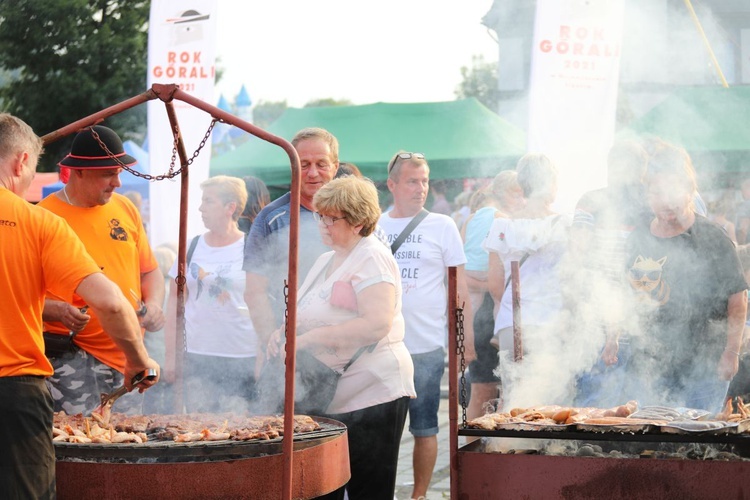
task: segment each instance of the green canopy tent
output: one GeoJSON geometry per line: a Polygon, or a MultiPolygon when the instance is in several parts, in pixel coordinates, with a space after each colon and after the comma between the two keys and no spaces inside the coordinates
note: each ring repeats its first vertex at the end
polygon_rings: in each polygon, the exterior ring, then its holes
{"type": "Polygon", "coordinates": [[[621,138],[654,136],[683,147],[692,155],[697,171],[702,174],[727,174],[750,171],[750,90],[750,86],[727,87],[686,87],[677,89],[674,93],[618,134],[621,138]]]}
{"type": "MultiPolygon", "coordinates": [[[[386,166],[390,158],[400,150],[424,153],[430,165],[432,179],[456,179],[468,177],[489,177],[506,168],[512,168],[519,157],[525,153],[525,133],[485,107],[474,98],[448,102],[420,103],[379,103],[357,106],[290,108],[268,128],[269,132],[289,140],[300,130],[306,127],[322,127],[334,134],[340,142],[339,161],[355,163],[364,175],[377,182],[386,180],[386,166]]],[[[212,159],[210,169],[212,175],[222,174],[238,176],[251,175],[258,177],[270,186],[288,185],[290,181],[290,169],[288,157],[281,149],[252,136],[248,141],[236,149],[212,159]]]]}

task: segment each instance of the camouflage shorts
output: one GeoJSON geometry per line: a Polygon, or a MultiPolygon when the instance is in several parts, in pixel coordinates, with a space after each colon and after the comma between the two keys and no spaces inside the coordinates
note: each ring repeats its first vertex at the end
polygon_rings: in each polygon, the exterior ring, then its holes
{"type": "MultiPolygon", "coordinates": [[[[100,394],[111,392],[123,385],[124,378],[122,374],[116,370],[99,361],[93,356],[81,349],[50,359],[55,373],[47,381],[54,403],[54,412],[63,410],[68,414],[82,413],[87,415],[100,404],[100,394]]],[[[116,413],[142,414],[143,394],[133,391],[118,399],[113,409],[116,413]]]]}

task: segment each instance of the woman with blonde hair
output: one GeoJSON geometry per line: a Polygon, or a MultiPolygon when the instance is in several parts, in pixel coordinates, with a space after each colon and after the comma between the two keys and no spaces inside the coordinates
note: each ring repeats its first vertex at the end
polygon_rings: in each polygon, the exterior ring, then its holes
{"type": "MultiPolygon", "coordinates": [[[[203,181],[200,186],[203,192],[199,209],[203,223],[208,231],[191,240],[186,261],[185,349],[186,409],[190,412],[244,411],[253,397],[255,382],[254,375],[257,347],[257,338],[251,321],[247,316],[243,295],[245,287],[245,273],[242,269],[244,253],[244,234],[238,227],[237,222],[247,202],[247,193],[244,181],[236,177],[216,176],[203,181]]],[[[167,345],[174,345],[175,332],[176,290],[172,288],[168,308],[167,345]]],[[[172,367],[177,353],[167,350],[167,363],[172,367]]],[[[176,262],[170,271],[170,277],[175,278],[177,274],[176,262]]]]}

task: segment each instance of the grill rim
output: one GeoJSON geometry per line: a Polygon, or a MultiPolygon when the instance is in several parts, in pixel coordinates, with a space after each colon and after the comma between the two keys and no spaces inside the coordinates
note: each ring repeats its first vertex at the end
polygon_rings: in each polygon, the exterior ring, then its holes
{"type": "MultiPolygon", "coordinates": [[[[102,463],[166,463],[233,460],[247,458],[253,458],[282,453],[283,436],[269,440],[258,439],[242,441],[235,440],[201,441],[181,443],[172,441],[149,441],[145,443],[79,443],[53,442],[57,461],[80,461],[102,463]]],[[[347,431],[345,424],[329,418],[311,416],[322,428],[315,431],[294,434],[295,449],[302,448],[324,442],[331,438],[339,436],[347,431]]]]}

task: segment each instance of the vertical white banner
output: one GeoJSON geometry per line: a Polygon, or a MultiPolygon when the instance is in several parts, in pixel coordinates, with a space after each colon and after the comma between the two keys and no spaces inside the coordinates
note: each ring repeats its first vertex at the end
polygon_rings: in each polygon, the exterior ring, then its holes
{"type": "MultiPolygon", "coordinates": [[[[211,104],[214,99],[217,0],[152,0],[149,25],[148,70],[148,87],[155,83],[178,84],[183,91],[211,104]]],[[[152,246],[167,242],[177,242],[180,199],[180,175],[173,179],[150,183],[149,236],[152,246]]],[[[148,102],[148,135],[150,166],[150,174],[156,175],[168,172],[173,152],[173,136],[164,103],[159,99],[148,102]]],[[[198,210],[201,198],[200,182],[208,178],[211,153],[211,142],[209,139],[189,168],[188,235],[192,236],[204,230],[198,210]]],[[[181,101],[173,100],[188,159],[198,147],[211,123],[210,115],[181,101]]],[[[175,170],[179,169],[180,161],[178,156],[175,161],[175,170]]]]}
{"type": "Polygon", "coordinates": [[[530,83],[529,110],[528,151],[547,154],[559,168],[559,189],[555,208],[562,212],[571,212],[583,192],[606,186],[606,155],[614,139],[623,21],[624,0],[537,0],[530,83]]]}

